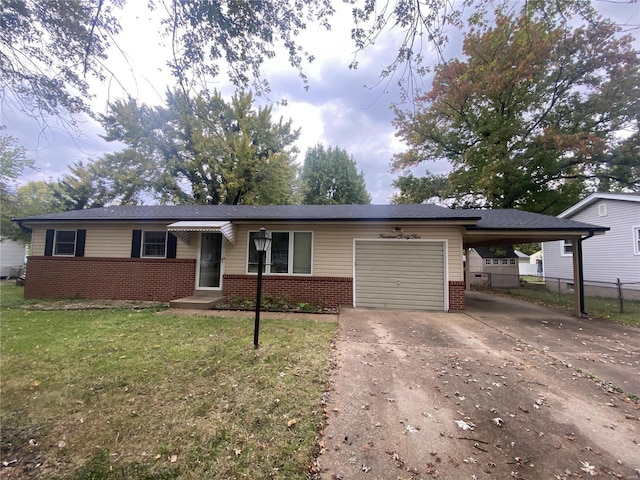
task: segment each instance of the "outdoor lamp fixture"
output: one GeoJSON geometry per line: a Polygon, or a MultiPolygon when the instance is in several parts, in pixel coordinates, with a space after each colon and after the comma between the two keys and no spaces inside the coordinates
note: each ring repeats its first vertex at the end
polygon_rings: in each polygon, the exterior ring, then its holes
{"type": "Polygon", "coordinates": [[[263,226],[254,237],[254,242],[258,255],[258,271],[257,282],[256,305],[255,313],[254,336],[254,349],[258,349],[259,326],[261,303],[261,287],[265,253],[268,249],[272,239],[267,234],[265,229],[263,226]]]}

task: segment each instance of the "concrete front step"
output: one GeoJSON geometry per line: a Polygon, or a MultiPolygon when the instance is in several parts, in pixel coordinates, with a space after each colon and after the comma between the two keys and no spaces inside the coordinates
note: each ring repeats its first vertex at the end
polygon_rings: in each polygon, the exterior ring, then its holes
{"type": "Polygon", "coordinates": [[[221,297],[214,297],[208,296],[194,295],[192,296],[186,297],[170,301],[169,306],[171,308],[189,309],[206,310],[212,309],[214,305],[222,299],[221,297]]]}

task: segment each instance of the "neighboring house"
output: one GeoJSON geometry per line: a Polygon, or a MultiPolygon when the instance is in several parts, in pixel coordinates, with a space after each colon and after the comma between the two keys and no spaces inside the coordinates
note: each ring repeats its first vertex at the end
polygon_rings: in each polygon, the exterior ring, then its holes
{"type": "MultiPolygon", "coordinates": [[[[586,293],[599,296],[617,296],[617,278],[622,282],[625,297],[640,299],[640,194],[594,193],[559,215],[558,218],[569,219],[609,227],[610,231],[606,235],[593,238],[583,242],[583,268],[586,293]]],[[[549,289],[557,290],[559,285],[562,290],[572,290],[574,286],[572,258],[572,244],[567,241],[543,242],[544,260],[544,274],[549,289]]]]}
{"type": "Polygon", "coordinates": [[[26,251],[25,243],[12,240],[2,237],[0,240],[0,278],[17,278],[22,272],[24,266],[26,251]]]}
{"type": "Polygon", "coordinates": [[[530,256],[522,252],[515,250],[515,252],[518,257],[518,262],[519,272],[520,276],[538,276],[542,275],[542,254],[541,250],[534,253],[530,256]]]}
{"type": "Polygon", "coordinates": [[[20,225],[33,231],[25,297],[73,297],[169,301],[196,294],[212,297],[255,297],[257,253],[252,238],[262,226],[270,232],[272,243],[267,255],[262,294],[283,294],[298,302],[309,302],[328,306],[349,305],[361,307],[400,308],[448,311],[465,309],[463,260],[465,249],[477,246],[521,243],[605,233],[606,228],[517,210],[457,210],[431,205],[224,206],[122,206],[80,210],[16,219],[20,225]]]}
{"type": "Polygon", "coordinates": [[[539,250],[531,255],[529,260],[531,265],[535,265],[535,275],[541,276],[544,272],[543,271],[543,254],[542,250],[539,250]]]}
{"type": "Polygon", "coordinates": [[[517,288],[520,286],[519,275],[519,267],[518,263],[519,257],[511,247],[476,247],[471,250],[469,255],[470,269],[471,274],[470,281],[471,285],[481,285],[494,288],[517,288]]]}

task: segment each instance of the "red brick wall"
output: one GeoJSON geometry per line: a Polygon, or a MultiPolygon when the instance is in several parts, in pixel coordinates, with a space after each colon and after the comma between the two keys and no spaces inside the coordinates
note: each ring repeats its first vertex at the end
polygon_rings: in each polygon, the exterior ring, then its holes
{"type": "Polygon", "coordinates": [[[27,278],[25,289],[25,298],[68,298],[75,297],[96,299],[139,300],[168,302],[173,299],[192,295],[194,290],[196,261],[192,259],[145,259],[123,258],[57,257],[32,256],[28,258],[27,278]]]}
{"type": "Polygon", "coordinates": [[[449,310],[454,311],[464,311],[466,307],[465,300],[465,281],[449,281],[449,310]]]}
{"type": "MultiPolygon", "coordinates": [[[[296,302],[305,302],[318,304],[328,307],[336,307],[340,305],[353,305],[353,282],[351,278],[341,277],[314,277],[283,275],[264,275],[262,285],[262,295],[276,295],[285,294],[292,300],[296,302]]],[[[223,294],[226,298],[233,297],[239,297],[253,299],[256,295],[256,287],[257,275],[224,274],[223,283],[223,294]]]]}

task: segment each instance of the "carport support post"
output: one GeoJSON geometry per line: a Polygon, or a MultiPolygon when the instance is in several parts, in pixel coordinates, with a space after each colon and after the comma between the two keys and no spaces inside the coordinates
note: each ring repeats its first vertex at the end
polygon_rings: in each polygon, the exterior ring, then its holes
{"type": "Polygon", "coordinates": [[[576,316],[583,317],[585,313],[584,300],[584,284],[583,273],[582,250],[582,238],[577,238],[572,239],[573,274],[574,284],[574,307],[576,316]]]}
{"type": "Polygon", "coordinates": [[[465,269],[464,267],[465,273],[464,279],[465,281],[465,290],[471,291],[470,285],[471,281],[470,280],[470,252],[471,248],[466,246],[465,251],[465,269]]]}

